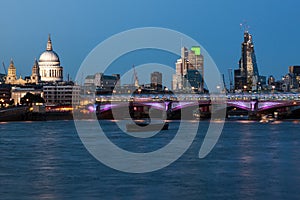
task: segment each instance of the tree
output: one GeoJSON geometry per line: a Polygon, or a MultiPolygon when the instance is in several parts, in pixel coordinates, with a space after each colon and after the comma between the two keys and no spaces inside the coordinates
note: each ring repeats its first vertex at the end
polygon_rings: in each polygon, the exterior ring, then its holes
{"type": "Polygon", "coordinates": [[[28,92],[24,95],[25,96],[21,98],[20,103],[23,105],[32,105],[32,103],[45,103],[45,100],[38,94],[33,94],[29,92],[28,92]]]}

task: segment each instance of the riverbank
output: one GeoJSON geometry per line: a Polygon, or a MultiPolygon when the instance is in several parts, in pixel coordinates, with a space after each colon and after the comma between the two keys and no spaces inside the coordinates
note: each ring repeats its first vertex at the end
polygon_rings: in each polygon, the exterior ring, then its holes
{"type": "Polygon", "coordinates": [[[32,112],[30,108],[31,107],[23,106],[19,106],[17,107],[13,107],[5,109],[1,109],[0,112],[0,122],[17,121],[38,121],[57,120],[72,120],[73,118],[73,113],[70,111],[60,112],[60,111],[40,112],[32,112]]]}
{"type": "MultiPolygon", "coordinates": [[[[52,109],[53,110],[48,110],[41,112],[33,112],[31,108],[26,106],[20,106],[4,109],[0,109],[0,122],[13,121],[37,121],[60,120],[74,120],[74,114],[72,110],[60,111],[52,109]]],[[[111,120],[116,119],[111,112],[98,113],[90,112],[75,112],[76,119],[93,119],[97,118],[99,120],[111,120]]],[[[249,114],[247,116],[244,112],[244,115],[226,115],[226,121],[233,121],[244,120],[257,121],[261,120],[261,117],[257,116],[254,117],[249,114]]],[[[279,120],[300,119],[300,112],[296,112],[288,115],[279,115],[274,119],[279,120]]],[[[192,115],[188,120],[210,120],[210,115],[202,115],[196,116],[192,115]]],[[[168,115],[167,120],[182,120],[180,111],[177,115],[173,114],[172,115],[168,115]]],[[[123,116],[118,116],[119,120],[123,119],[123,116]]],[[[150,117],[147,114],[145,118],[150,117]]],[[[126,114],[124,117],[128,117],[126,114]]],[[[135,116],[130,116],[133,117],[135,116]]]]}

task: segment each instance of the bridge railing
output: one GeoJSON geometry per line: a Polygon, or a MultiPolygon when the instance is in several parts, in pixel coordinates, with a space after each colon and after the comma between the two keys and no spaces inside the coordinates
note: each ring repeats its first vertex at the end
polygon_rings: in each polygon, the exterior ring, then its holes
{"type": "Polygon", "coordinates": [[[300,101],[300,93],[272,93],[254,94],[250,94],[247,93],[243,94],[219,94],[215,95],[203,94],[176,94],[172,95],[168,94],[164,95],[165,94],[146,94],[134,95],[134,96],[127,94],[121,95],[123,94],[107,95],[97,95],[95,98],[96,102],[104,102],[108,101],[113,102],[115,101],[118,102],[141,101],[139,100],[152,101],[163,101],[167,100],[174,101],[204,101],[213,100],[213,98],[220,98],[230,100],[237,100],[250,101],[254,100],[263,101],[290,101],[288,100],[300,101]]]}

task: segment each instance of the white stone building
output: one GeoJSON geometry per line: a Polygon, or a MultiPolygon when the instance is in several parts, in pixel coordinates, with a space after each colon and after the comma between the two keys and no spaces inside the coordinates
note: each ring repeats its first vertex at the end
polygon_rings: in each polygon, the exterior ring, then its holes
{"type": "Polygon", "coordinates": [[[39,73],[41,77],[41,81],[46,82],[58,82],[63,81],[63,68],[64,67],[60,66],[60,62],[58,54],[54,51],[53,52],[52,42],[49,34],[47,45],[46,51],[45,51],[40,55],[39,62],[39,73]]]}

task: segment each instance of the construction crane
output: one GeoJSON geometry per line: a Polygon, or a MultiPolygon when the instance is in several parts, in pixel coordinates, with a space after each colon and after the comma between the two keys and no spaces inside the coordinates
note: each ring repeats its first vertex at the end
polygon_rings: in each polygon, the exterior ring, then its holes
{"type": "Polygon", "coordinates": [[[222,74],[222,78],[223,82],[224,91],[227,92],[227,86],[226,88],[225,78],[224,74],[222,74]]]}
{"type": "Polygon", "coordinates": [[[5,75],[7,75],[7,71],[5,65],[5,63],[3,61],[2,63],[5,75]]]}
{"type": "Polygon", "coordinates": [[[240,26],[241,30],[245,31],[243,32],[248,32],[250,28],[250,26],[246,23],[248,22],[244,20],[241,24],[240,22],[240,26]]]}
{"type": "Polygon", "coordinates": [[[230,68],[229,67],[228,71],[230,86],[229,91],[232,92],[233,92],[233,82],[232,69],[230,68]]]}

